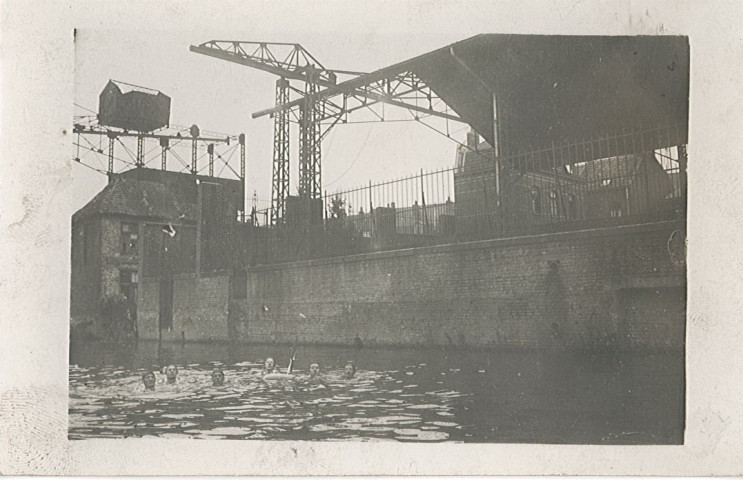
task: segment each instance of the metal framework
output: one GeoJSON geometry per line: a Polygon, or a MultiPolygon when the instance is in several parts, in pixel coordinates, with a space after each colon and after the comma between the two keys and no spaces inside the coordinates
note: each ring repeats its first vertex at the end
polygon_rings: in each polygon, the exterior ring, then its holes
{"type": "Polygon", "coordinates": [[[160,137],[161,155],[161,168],[163,171],[167,170],[167,152],[169,148],[169,139],[166,137],[160,137]]]}
{"type": "MultiPolygon", "coordinates": [[[[336,84],[336,72],[327,69],[299,44],[240,41],[227,41],[213,40],[189,48],[194,52],[272,73],[280,77],[276,84],[276,107],[289,103],[291,91],[305,98],[318,92],[320,87],[329,87],[336,84]],[[290,80],[304,81],[304,89],[298,89],[291,87],[290,80]]],[[[323,108],[308,100],[297,116],[300,127],[299,152],[299,195],[318,199],[321,195],[321,142],[324,135],[321,125],[323,108]]],[[[274,135],[273,150],[271,223],[277,225],[284,223],[286,199],[290,192],[290,136],[289,132],[290,110],[277,112],[274,118],[274,135]]],[[[357,76],[357,72],[340,72],[357,76]]]]}
{"type": "MultiPolygon", "coordinates": [[[[289,194],[290,184],[289,168],[290,162],[290,139],[289,126],[290,120],[288,111],[281,111],[274,116],[273,172],[272,179],[272,196],[271,223],[275,225],[282,223],[285,217],[285,204],[286,198],[289,194]]],[[[284,78],[279,78],[276,83],[276,105],[282,105],[289,102],[289,82],[284,78]]]]}
{"type": "Polygon", "coordinates": [[[406,109],[417,119],[433,116],[455,121],[464,121],[457,115],[453,114],[445,103],[417,76],[411,71],[370,79],[366,77],[355,85],[353,80],[345,82],[336,89],[337,73],[358,76],[362,73],[327,69],[300,44],[213,40],[189,48],[194,52],[265,71],[279,76],[276,86],[275,107],[252,115],[255,118],[271,114],[274,120],[271,223],[277,225],[284,221],[286,198],[289,194],[289,173],[290,155],[289,122],[295,117],[299,124],[299,195],[316,199],[322,196],[321,147],[322,140],[337,123],[346,121],[348,114],[361,109],[368,109],[383,121],[385,117],[370,107],[382,103],[406,109]],[[304,90],[290,87],[290,80],[304,81],[304,90]],[[290,102],[290,92],[295,92],[300,97],[290,102]]]}
{"type": "MultiPolygon", "coordinates": [[[[245,191],[246,179],[246,171],[245,150],[245,146],[246,142],[244,133],[238,136],[238,140],[240,147],[240,177],[243,182],[243,188],[245,191]]],[[[241,212],[241,221],[245,223],[245,212],[246,208],[244,206],[241,212]]]]}
{"type": "MultiPolygon", "coordinates": [[[[104,136],[108,138],[107,169],[104,173],[110,175],[114,174],[115,146],[116,141],[128,137],[135,137],[137,141],[137,150],[134,159],[134,167],[139,168],[145,167],[145,140],[150,139],[157,139],[161,148],[161,170],[167,170],[167,152],[171,149],[170,144],[171,140],[179,141],[185,139],[184,135],[179,132],[175,134],[130,132],[122,130],[115,130],[98,125],[87,126],[77,123],[72,131],[79,136],[104,136]]],[[[230,145],[231,137],[203,137],[198,135],[192,139],[192,156],[189,171],[193,173],[198,173],[197,154],[198,142],[208,143],[207,148],[209,152],[209,175],[213,177],[214,143],[230,145]]],[[[240,177],[244,180],[244,157],[240,177]]],[[[88,148],[99,153],[104,153],[94,148],[88,148]]],[[[81,146],[78,140],[78,147],[81,146]]]]}
{"type": "Polygon", "coordinates": [[[208,164],[209,176],[212,177],[214,176],[214,144],[208,144],[207,147],[208,159],[208,164]]]}
{"type": "Polygon", "coordinates": [[[136,164],[135,162],[136,167],[141,168],[144,166],[144,139],[141,135],[137,135],[137,149],[136,164]]]}
{"type": "MultiPolygon", "coordinates": [[[[312,94],[312,98],[315,103],[325,103],[325,114],[318,120],[323,121],[343,116],[360,109],[368,109],[372,106],[381,103],[407,109],[417,118],[428,116],[438,117],[457,122],[466,122],[452,111],[441,98],[412,71],[406,71],[401,73],[381,75],[363,82],[351,80],[312,94]]],[[[299,99],[294,101],[252,114],[253,119],[269,115],[275,115],[285,111],[290,111],[302,108],[305,99],[299,99]]]]}
{"type": "Polygon", "coordinates": [[[323,115],[323,103],[313,103],[312,96],[317,92],[318,86],[315,82],[309,81],[306,85],[305,95],[300,112],[299,122],[300,128],[300,143],[299,147],[300,157],[299,170],[300,174],[299,195],[311,198],[319,198],[322,193],[320,160],[321,162],[321,126],[320,122],[323,115]]]}

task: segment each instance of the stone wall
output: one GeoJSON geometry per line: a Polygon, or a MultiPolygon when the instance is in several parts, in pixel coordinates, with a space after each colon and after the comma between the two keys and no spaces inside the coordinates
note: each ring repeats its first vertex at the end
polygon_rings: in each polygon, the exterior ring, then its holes
{"type": "Polygon", "coordinates": [[[239,340],[255,342],[301,342],[312,343],[410,345],[417,344],[530,347],[563,346],[599,348],[610,346],[682,349],[685,329],[685,268],[672,260],[667,247],[672,232],[685,230],[682,222],[661,222],[652,224],[494,240],[384,252],[252,268],[248,276],[246,299],[240,302],[240,315],[233,315],[233,330],[239,340]]]}
{"type": "MultiPolygon", "coordinates": [[[[228,340],[228,317],[229,275],[204,276],[198,277],[192,274],[178,275],[173,278],[173,321],[172,328],[163,330],[162,335],[163,340],[192,341],[228,340]]],[[[160,307],[160,280],[156,278],[146,278],[141,281],[138,299],[138,309],[137,314],[139,339],[158,339],[158,326],[160,307]]]]}

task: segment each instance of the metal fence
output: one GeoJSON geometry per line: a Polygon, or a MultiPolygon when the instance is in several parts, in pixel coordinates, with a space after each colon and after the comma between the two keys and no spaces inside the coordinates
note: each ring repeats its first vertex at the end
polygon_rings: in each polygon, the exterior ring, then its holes
{"type": "MultiPolygon", "coordinates": [[[[415,174],[408,177],[326,194],[306,207],[287,205],[287,222],[279,227],[263,227],[262,238],[270,243],[254,260],[259,263],[326,257],[382,250],[637,223],[685,217],[686,163],[685,133],[672,127],[631,131],[495,158],[487,145],[462,147],[456,167],[415,174]],[[301,213],[291,216],[290,207],[301,213]]],[[[265,225],[267,221],[253,224],[265,225]]]]}

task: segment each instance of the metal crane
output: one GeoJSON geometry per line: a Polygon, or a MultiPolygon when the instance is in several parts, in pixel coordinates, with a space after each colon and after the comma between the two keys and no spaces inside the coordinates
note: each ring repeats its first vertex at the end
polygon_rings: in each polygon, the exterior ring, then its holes
{"type": "MultiPolygon", "coordinates": [[[[310,100],[323,87],[335,86],[337,79],[336,72],[327,69],[299,44],[240,41],[227,41],[213,40],[189,48],[194,52],[272,73],[280,77],[277,81],[275,99],[277,107],[290,102],[290,91],[301,95],[305,100],[299,110],[298,122],[300,127],[299,150],[299,195],[318,199],[321,195],[321,140],[330,127],[323,130],[320,121],[327,116],[324,105],[310,100]],[[290,86],[290,79],[304,82],[302,90],[290,86]]],[[[284,222],[286,210],[286,199],[289,194],[290,139],[289,134],[290,110],[284,110],[274,114],[274,125],[272,193],[271,223],[276,225],[284,222]]],[[[358,75],[358,72],[339,72],[358,75]]]]}
{"type": "Polygon", "coordinates": [[[408,70],[396,71],[390,74],[380,71],[373,74],[327,69],[299,44],[213,40],[189,48],[194,52],[269,72],[277,75],[275,106],[271,109],[254,113],[253,118],[270,114],[274,119],[274,135],[272,201],[272,225],[282,224],[285,217],[285,203],[289,190],[289,122],[292,115],[299,124],[300,135],[299,154],[299,195],[315,199],[321,197],[321,140],[336,124],[345,120],[349,113],[381,103],[400,107],[409,111],[416,120],[426,116],[431,116],[459,122],[463,122],[415,72],[408,70]],[[356,78],[337,84],[337,74],[351,75],[356,78]],[[304,88],[300,90],[292,87],[288,80],[304,81],[304,88]],[[302,96],[290,101],[290,91],[302,96]]]}

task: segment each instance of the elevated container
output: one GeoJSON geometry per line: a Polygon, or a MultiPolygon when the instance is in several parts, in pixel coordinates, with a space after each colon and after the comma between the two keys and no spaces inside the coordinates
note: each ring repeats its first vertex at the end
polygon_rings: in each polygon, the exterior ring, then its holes
{"type": "Polygon", "coordinates": [[[126,130],[146,133],[169,125],[170,98],[159,91],[112,80],[110,80],[99,96],[98,121],[100,125],[125,129],[126,130]]]}

